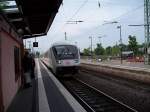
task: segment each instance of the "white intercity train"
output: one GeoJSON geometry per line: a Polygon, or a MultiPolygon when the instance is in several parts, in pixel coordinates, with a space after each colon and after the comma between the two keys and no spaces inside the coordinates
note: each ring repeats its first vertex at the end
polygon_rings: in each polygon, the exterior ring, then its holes
{"type": "Polygon", "coordinates": [[[55,45],[54,43],[44,55],[44,59],[45,57],[49,63],[49,65],[55,75],[60,76],[66,75],[67,74],[72,75],[78,73],[80,62],[80,54],[79,50],[76,45],[65,43],[55,43],[55,45]]]}

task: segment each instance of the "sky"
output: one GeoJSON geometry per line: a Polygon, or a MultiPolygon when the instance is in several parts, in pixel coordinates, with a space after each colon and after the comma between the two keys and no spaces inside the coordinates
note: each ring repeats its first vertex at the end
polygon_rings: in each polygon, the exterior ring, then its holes
{"type": "MultiPolygon", "coordinates": [[[[101,43],[103,47],[112,46],[116,44],[119,44],[120,35],[119,33],[119,29],[117,29],[117,26],[121,25],[122,32],[122,39],[124,44],[128,44],[128,36],[131,35],[135,35],[137,38],[138,43],[143,43],[145,39],[144,36],[144,28],[143,26],[137,27],[132,27],[127,25],[140,24],[144,24],[144,0],[63,0],[63,4],[61,5],[57,14],[46,36],[38,37],[36,39],[39,42],[39,47],[33,49],[41,52],[43,52],[42,53],[48,50],[52,43],[65,41],[69,43],[76,44],[81,50],[81,52],[84,48],[88,48],[90,45],[90,41],[89,37],[91,36],[93,40],[93,47],[97,47],[96,46],[97,43],[101,43]],[[82,21],[84,22],[70,24],[66,21],[82,21]],[[116,21],[119,23],[110,24],[106,24],[112,22],[116,21]],[[66,31],[67,40],[65,40],[65,33],[66,31]],[[100,6],[99,8],[99,4],[100,2],[100,6]],[[98,38],[101,37],[103,38],[98,38]]],[[[33,42],[35,39],[28,39],[26,40],[27,48],[29,45],[29,41],[33,42]]]]}

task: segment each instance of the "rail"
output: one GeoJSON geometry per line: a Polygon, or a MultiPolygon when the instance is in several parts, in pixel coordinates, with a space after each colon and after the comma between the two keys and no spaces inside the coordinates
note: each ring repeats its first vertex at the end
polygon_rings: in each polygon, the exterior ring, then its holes
{"type": "Polygon", "coordinates": [[[126,105],[120,102],[104,93],[89,85],[85,83],[78,79],[72,78],[65,78],[60,80],[68,90],[72,93],[74,97],[76,97],[79,102],[80,102],[82,106],[83,105],[88,112],[137,112],[137,111],[126,105]]]}

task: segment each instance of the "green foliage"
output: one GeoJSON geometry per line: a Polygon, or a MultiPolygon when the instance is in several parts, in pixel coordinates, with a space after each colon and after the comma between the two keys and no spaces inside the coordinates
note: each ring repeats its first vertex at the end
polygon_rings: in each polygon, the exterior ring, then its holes
{"type": "Polygon", "coordinates": [[[94,53],[97,55],[104,55],[105,51],[105,50],[102,46],[101,44],[97,44],[97,48],[95,48],[94,53]]]}
{"type": "MultiPolygon", "coordinates": [[[[145,48],[146,45],[144,43],[142,44],[138,44],[138,42],[136,40],[136,36],[133,36],[129,35],[129,43],[128,45],[124,44],[111,46],[106,47],[106,49],[103,48],[101,44],[97,44],[97,46],[94,50],[94,54],[97,55],[113,56],[120,56],[121,52],[121,47],[122,49],[122,51],[133,51],[133,52],[135,56],[140,55],[141,57],[144,53],[146,49],[145,48]]],[[[88,49],[84,49],[83,52],[84,55],[90,55],[91,53],[91,52],[90,48],[86,48],[88,49]]]]}
{"type": "Polygon", "coordinates": [[[83,54],[87,56],[91,54],[90,48],[85,48],[84,47],[83,54]]]}
{"type": "Polygon", "coordinates": [[[117,45],[116,45],[112,47],[112,55],[114,56],[118,56],[120,53],[120,47],[117,45]]]}
{"type": "Polygon", "coordinates": [[[112,55],[112,48],[113,47],[109,46],[105,49],[105,54],[108,55],[112,55]]]}
{"type": "Polygon", "coordinates": [[[138,44],[138,48],[144,48],[146,46],[145,43],[141,43],[143,44],[138,44]]]}
{"type": "Polygon", "coordinates": [[[127,46],[129,45],[122,44],[118,46],[122,47],[122,51],[130,51],[129,47],[127,46]]]}
{"type": "Polygon", "coordinates": [[[130,45],[128,45],[130,50],[133,51],[134,55],[137,55],[138,53],[138,44],[136,40],[136,36],[133,36],[129,35],[128,39],[129,37],[129,42],[128,40],[129,44],[130,45]]]}

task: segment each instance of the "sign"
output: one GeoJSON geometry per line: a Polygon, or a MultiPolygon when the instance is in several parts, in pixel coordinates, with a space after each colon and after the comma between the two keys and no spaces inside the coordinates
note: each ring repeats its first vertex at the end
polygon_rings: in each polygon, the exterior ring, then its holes
{"type": "Polygon", "coordinates": [[[147,53],[150,54],[150,49],[149,47],[147,53]]]}
{"type": "Polygon", "coordinates": [[[38,47],[38,42],[33,42],[33,47],[38,47]]]}

